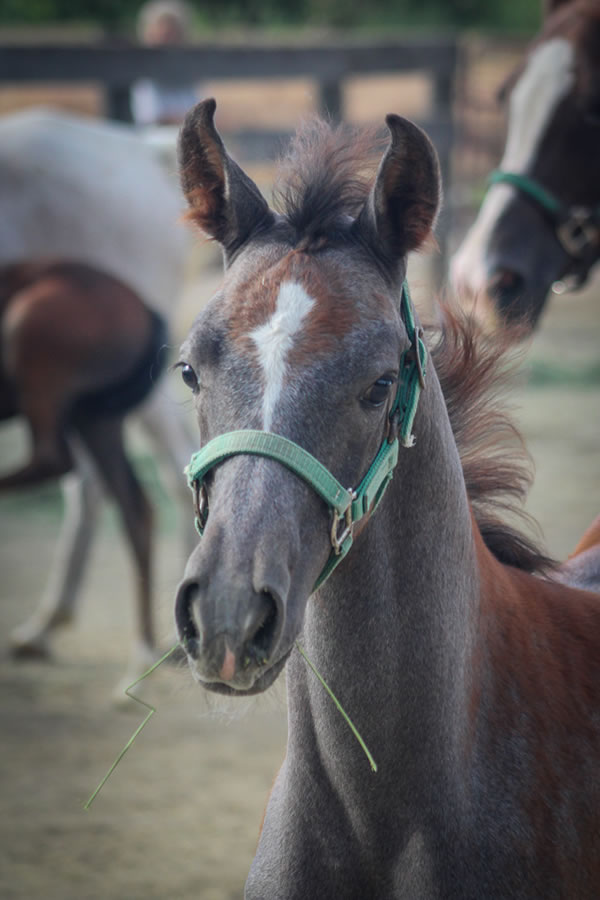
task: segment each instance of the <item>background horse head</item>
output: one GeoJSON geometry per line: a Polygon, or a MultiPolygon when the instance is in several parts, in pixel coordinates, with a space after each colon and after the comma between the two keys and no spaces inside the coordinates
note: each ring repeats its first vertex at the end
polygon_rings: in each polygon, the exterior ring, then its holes
{"type": "Polygon", "coordinates": [[[561,4],[550,4],[544,28],[530,48],[524,62],[509,79],[502,93],[508,96],[508,130],[505,152],[498,169],[491,176],[488,192],[476,220],[453,259],[451,271],[457,291],[485,307],[491,304],[503,317],[524,319],[530,326],[535,325],[554,282],[564,281],[570,287],[581,285],[600,256],[600,12],[600,5],[592,0],[571,0],[561,4]]]}

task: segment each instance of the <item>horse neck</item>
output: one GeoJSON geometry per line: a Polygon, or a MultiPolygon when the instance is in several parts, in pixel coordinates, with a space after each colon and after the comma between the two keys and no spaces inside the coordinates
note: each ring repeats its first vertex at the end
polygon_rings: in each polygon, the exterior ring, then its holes
{"type": "MultiPolygon", "coordinates": [[[[399,465],[383,502],[329,582],[308,603],[303,639],[307,652],[356,723],[379,766],[378,781],[388,773],[398,791],[398,766],[400,762],[413,800],[419,795],[414,786],[420,781],[434,789],[436,771],[458,756],[466,725],[466,685],[470,643],[474,640],[479,575],[470,511],[458,455],[437,377],[431,372],[415,422],[416,447],[401,450],[399,465]]],[[[290,751],[309,755],[316,767],[332,765],[328,775],[346,780],[350,771],[368,777],[368,763],[338,712],[296,653],[289,663],[290,751]]]]}

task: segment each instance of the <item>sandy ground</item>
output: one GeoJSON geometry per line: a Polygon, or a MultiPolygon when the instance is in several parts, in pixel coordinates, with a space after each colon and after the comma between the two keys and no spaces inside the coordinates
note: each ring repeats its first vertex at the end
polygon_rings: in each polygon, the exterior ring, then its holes
{"type": "MultiPolygon", "coordinates": [[[[0,828],[0,897],[58,900],[200,898],[224,900],[240,897],[268,789],[283,755],[285,740],[285,702],[270,697],[235,711],[236,721],[225,714],[214,715],[184,669],[163,667],[147,685],[144,695],[159,711],[87,813],[81,807],[117,753],[146,712],[130,700],[124,709],[115,709],[110,697],[123,671],[128,652],[130,571],[114,522],[107,516],[89,575],[80,623],[56,640],[53,662],[11,662],[3,645],[0,661],[2,760],[0,780],[3,812],[0,828]]],[[[19,510],[3,507],[0,528],[2,575],[0,611],[4,646],[8,632],[35,603],[50,562],[57,516],[32,506],[19,510]]],[[[158,564],[161,623],[165,649],[172,643],[171,600],[182,569],[180,548],[172,536],[162,533],[158,564]]]]}

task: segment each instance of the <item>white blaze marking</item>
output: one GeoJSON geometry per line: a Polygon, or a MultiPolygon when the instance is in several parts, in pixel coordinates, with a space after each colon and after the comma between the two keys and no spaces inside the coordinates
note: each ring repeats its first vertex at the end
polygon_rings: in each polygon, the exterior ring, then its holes
{"type": "MultiPolygon", "coordinates": [[[[557,38],[545,43],[534,50],[523,73],[511,93],[506,149],[498,168],[523,175],[535,158],[540,141],[559,103],[571,88],[575,77],[573,47],[567,40],[557,38]]],[[[485,252],[493,227],[513,196],[516,189],[506,184],[496,184],[489,189],[475,222],[452,261],[451,278],[456,287],[476,294],[484,290],[486,279],[485,252]]]]}
{"type": "Polygon", "coordinates": [[[309,296],[301,285],[295,282],[283,282],[280,287],[275,311],[267,322],[253,330],[249,335],[256,345],[259,359],[265,375],[265,389],[263,399],[263,427],[266,431],[270,430],[276,405],[280,395],[286,370],[286,358],[293,345],[294,338],[300,330],[305,319],[316,302],[309,296]]]}

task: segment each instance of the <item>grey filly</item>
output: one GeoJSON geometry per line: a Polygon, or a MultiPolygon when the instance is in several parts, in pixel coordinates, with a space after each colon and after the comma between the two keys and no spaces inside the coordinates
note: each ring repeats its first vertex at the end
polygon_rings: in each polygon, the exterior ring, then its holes
{"type": "MultiPolygon", "coordinates": [[[[197,515],[204,534],[189,560],[176,602],[176,621],[195,679],[210,690],[239,695],[264,691],[286,665],[289,703],[289,747],[268,801],[262,834],[246,886],[247,900],[296,900],[578,898],[597,898],[600,879],[600,597],[533,574],[548,568],[548,560],[496,515],[503,490],[513,499],[521,497],[527,481],[521,460],[505,450],[510,425],[485,397],[498,388],[499,343],[480,345],[470,328],[449,316],[431,356],[414,421],[415,446],[401,445],[394,476],[375,513],[369,509],[355,526],[351,551],[316,593],[312,589],[332,554],[331,511],[312,485],[275,459],[240,452],[213,466],[196,486],[197,515]],[[294,648],[298,638],[353,718],[379,765],[376,775],[330,700],[294,648]]],[[[195,396],[202,446],[236,429],[281,435],[310,453],[345,487],[358,486],[386,441],[395,439],[394,403],[412,338],[400,302],[407,253],[423,245],[434,223],[440,192],[437,156],[420,129],[395,115],[386,119],[392,139],[374,178],[368,169],[368,149],[358,136],[349,138],[318,123],[302,131],[283,170],[274,213],[251,181],[228,156],[213,123],[215,101],[205,101],[188,116],[179,142],[182,179],[192,219],[224,248],[226,271],[222,289],[198,318],[181,350],[182,375],[195,396]]]]}

